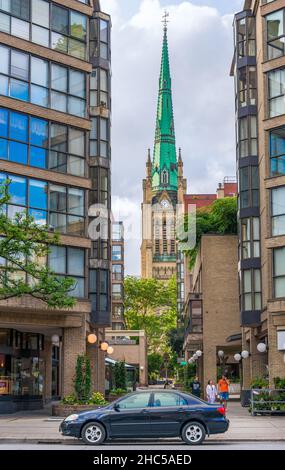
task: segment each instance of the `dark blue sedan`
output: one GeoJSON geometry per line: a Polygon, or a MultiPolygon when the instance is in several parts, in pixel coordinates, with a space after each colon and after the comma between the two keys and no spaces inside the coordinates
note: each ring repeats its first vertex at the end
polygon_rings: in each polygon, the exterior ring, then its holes
{"type": "Polygon", "coordinates": [[[60,424],[60,431],[63,435],[75,437],[81,439],[88,445],[98,445],[109,439],[181,437],[188,445],[200,445],[208,435],[226,432],[229,426],[229,421],[226,417],[224,408],[217,404],[209,404],[198,398],[186,393],[175,391],[160,391],[142,391],[129,394],[104,407],[89,411],[70,415],[60,424]]]}

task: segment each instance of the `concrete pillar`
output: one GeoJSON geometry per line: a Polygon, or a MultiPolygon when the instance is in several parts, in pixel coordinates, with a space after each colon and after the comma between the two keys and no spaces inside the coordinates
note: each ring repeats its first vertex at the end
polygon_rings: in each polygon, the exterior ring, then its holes
{"type": "Polygon", "coordinates": [[[44,393],[44,402],[48,402],[51,400],[52,396],[52,342],[45,337],[44,347],[45,369],[44,393]]]}
{"type": "Polygon", "coordinates": [[[100,343],[104,338],[104,329],[94,331],[97,337],[97,342],[94,344],[87,344],[86,354],[87,354],[90,360],[91,370],[91,376],[92,392],[99,392],[105,395],[105,352],[101,351],[99,345],[100,347],[100,343]]]}
{"type": "Polygon", "coordinates": [[[86,355],[86,335],[85,322],[81,327],[77,328],[65,328],[63,334],[62,359],[62,395],[63,397],[74,393],[74,381],[75,377],[76,365],[78,355],[86,355]]]}

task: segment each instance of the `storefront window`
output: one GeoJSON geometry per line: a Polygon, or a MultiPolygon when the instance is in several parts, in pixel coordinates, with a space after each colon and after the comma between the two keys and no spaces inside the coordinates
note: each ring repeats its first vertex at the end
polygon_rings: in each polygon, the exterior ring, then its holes
{"type": "Polygon", "coordinates": [[[7,395],[21,396],[23,395],[39,397],[43,395],[44,385],[44,377],[45,363],[41,356],[41,352],[44,346],[43,336],[37,333],[21,332],[14,330],[2,330],[0,332],[0,397],[7,395]]]}

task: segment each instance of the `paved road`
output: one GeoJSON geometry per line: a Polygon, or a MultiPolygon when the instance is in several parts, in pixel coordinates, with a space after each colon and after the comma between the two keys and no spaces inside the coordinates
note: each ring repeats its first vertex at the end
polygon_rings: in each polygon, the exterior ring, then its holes
{"type": "Polygon", "coordinates": [[[285,450],[285,442],[221,442],[217,443],[208,439],[202,446],[188,446],[178,441],[160,441],[160,445],[153,445],[153,442],[146,442],[142,443],[134,442],[122,443],[124,442],[110,443],[96,447],[81,445],[79,442],[77,445],[71,444],[32,444],[20,443],[0,444],[0,452],[3,450],[90,450],[102,451],[113,450],[157,450],[159,454],[167,450],[182,450],[186,451],[203,450],[204,451],[213,450],[285,450]]]}

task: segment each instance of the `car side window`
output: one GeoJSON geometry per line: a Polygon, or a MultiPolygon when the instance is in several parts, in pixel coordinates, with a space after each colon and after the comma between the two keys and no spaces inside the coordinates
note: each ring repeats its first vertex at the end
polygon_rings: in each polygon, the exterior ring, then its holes
{"type": "Polygon", "coordinates": [[[187,405],[187,401],[181,396],[175,393],[155,393],[154,396],[153,406],[156,407],[168,407],[183,406],[187,405]]]}
{"type": "Polygon", "coordinates": [[[148,407],[150,395],[150,393],[138,393],[140,394],[132,395],[130,396],[125,399],[122,400],[118,403],[120,407],[120,409],[130,409],[143,408],[148,407]]]}

